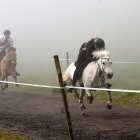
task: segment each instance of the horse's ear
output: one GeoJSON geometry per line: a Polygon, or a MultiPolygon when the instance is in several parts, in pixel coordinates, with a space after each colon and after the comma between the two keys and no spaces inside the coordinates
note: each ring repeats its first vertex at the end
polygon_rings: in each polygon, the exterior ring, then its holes
{"type": "Polygon", "coordinates": [[[91,41],[93,41],[93,42],[97,39],[95,38],[91,38],[90,42],[91,41]]]}

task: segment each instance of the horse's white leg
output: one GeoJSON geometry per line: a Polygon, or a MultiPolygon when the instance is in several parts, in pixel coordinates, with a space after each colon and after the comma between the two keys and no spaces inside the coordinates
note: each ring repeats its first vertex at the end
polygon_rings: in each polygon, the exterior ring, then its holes
{"type": "MultiPolygon", "coordinates": [[[[107,91],[108,93],[108,97],[107,108],[110,109],[112,108],[112,102],[111,91],[107,91]]],[[[106,83],[104,87],[107,89],[109,89],[111,88],[107,86],[107,85],[106,83]]]]}
{"type": "Polygon", "coordinates": [[[108,97],[107,108],[110,109],[112,108],[112,100],[111,95],[111,91],[107,91],[108,93],[108,97]]]}
{"type": "Polygon", "coordinates": [[[79,96],[80,101],[80,105],[81,111],[80,115],[85,115],[84,111],[82,110],[86,109],[85,105],[83,103],[83,98],[85,94],[85,90],[83,89],[81,89],[80,92],[80,98],[79,96]]]}
{"type": "Polygon", "coordinates": [[[89,104],[91,104],[94,98],[93,97],[91,93],[91,90],[86,90],[87,95],[88,93],[87,100],[89,100],[89,104]]]}

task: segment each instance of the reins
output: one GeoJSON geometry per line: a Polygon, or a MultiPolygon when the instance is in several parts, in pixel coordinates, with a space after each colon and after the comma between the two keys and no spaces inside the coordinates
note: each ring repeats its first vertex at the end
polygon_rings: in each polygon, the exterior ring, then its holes
{"type": "MultiPolygon", "coordinates": [[[[101,58],[101,67],[100,66],[98,62],[99,61],[95,61],[97,62],[99,71],[101,70],[105,75],[106,75],[106,74],[103,67],[102,59],[107,59],[108,61],[112,58],[108,57],[110,58],[101,58]],[[102,67],[102,69],[100,68],[102,67]]],[[[104,75],[103,75],[101,83],[102,83],[102,88],[104,85],[104,77],[105,79],[104,75]]]]}

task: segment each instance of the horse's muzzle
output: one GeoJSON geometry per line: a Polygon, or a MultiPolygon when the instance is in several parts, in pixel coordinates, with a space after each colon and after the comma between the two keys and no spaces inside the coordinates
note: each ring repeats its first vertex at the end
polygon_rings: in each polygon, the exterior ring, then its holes
{"type": "Polygon", "coordinates": [[[12,64],[15,68],[17,63],[13,62],[12,62],[12,64]]]}
{"type": "Polygon", "coordinates": [[[113,77],[113,73],[108,73],[107,75],[107,79],[111,79],[113,77]]]}

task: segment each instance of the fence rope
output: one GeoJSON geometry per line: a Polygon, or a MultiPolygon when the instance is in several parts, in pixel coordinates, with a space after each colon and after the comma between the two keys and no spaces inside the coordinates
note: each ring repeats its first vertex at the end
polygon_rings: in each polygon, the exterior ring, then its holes
{"type": "Polygon", "coordinates": [[[41,87],[47,88],[51,88],[64,89],[64,87],[52,86],[47,86],[49,85],[45,86],[47,85],[42,85],[32,84],[22,83],[14,82],[4,81],[0,81],[0,82],[4,83],[15,84],[28,86],[41,87]]]}
{"type": "Polygon", "coordinates": [[[119,92],[117,91],[123,92],[127,92],[140,93],[140,90],[134,90],[120,89],[111,89],[99,88],[95,88],[81,87],[66,86],[64,87],[55,86],[41,85],[34,84],[20,83],[14,82],[4,81],[0,81],[0,82],[4,83],[15,84],[29,86],[39,87],[50,88],[62,89],[69,88],[82,89],[93,90],[108,91],[114,91],[119,92]]]}
{"type": "MultiPolygon", "coordinates": [[[[41,60],[45,61],[48,60],[53,60],[54,62],[54,59],[44,59],[46,58],[42,59],[44,58],[40,59],[30,59],[26,58],[28,59],[24,58],[17,58],[20,60],[28,60],[32,61],[41,60]]],[[[136,62],[122,61],[113,61],[113,63],[129,63],[134,64],[132,63],[136,64],[134,63],[140,63],[140,62],[136,62]]],[[[75,59],[58,59],[62,61],[71,60],[77,60],[75,59]]]]}

